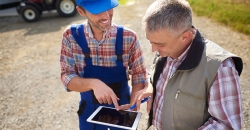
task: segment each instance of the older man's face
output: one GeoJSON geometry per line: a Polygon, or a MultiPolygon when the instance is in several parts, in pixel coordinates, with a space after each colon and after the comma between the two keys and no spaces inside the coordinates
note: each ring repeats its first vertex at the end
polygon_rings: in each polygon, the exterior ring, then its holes
{"type": "Polygon", "coordinates": [[[176,38],[172,37],[168,31],[163,29],[160,29],[160,30],[153,32],[146,31],[146,36],[147,38],[150,42],[152,46],[152,52],[158,51],[160,56],[164,57],[169,56],[173,58],[177,58],[179,55],[181,47],[181,41],[180,37],[178,38],[176,38]]]}

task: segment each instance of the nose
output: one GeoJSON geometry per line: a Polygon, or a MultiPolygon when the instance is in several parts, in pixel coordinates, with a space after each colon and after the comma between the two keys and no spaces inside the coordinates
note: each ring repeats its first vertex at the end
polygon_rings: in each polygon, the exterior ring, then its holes
{"type": "Polygon", "coordinates": [[[152,48],[152,52],[158,51],[158,49],[156,45],[152,43],[151,44],[152,48]]]}

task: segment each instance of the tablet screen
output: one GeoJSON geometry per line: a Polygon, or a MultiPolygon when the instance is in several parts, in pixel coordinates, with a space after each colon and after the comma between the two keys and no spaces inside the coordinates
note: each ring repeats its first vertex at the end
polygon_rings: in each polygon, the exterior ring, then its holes
{"type": "Polygon", "coordinates": [[[124,128],[129,129],[136,129],[137,126],[139,122],[140,116],[141,118],[141,114],[140,112],[128,111],[117,111],[117,110],[113,108],[105,107],[101,106],[93,113],[87,121],[95,123],[98,123],[104,125],[108,125],[114,127],[124,128]]]}

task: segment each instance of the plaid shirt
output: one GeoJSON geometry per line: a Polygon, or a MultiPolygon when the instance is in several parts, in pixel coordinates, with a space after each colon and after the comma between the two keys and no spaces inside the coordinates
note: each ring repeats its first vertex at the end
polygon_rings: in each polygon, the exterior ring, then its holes
{"type": "MultiPolygon", "coordinates": [[[[61,66],[61,80],[64,85],[67,91],[67,86],[70,80],[76,76],[80,76],[83,77],[85,64],[84,55],[80,46],[78,45],[73,37],[69,26],[64,32],[63,34],[61,50],[60,62],[61,66]]],[[[90,26],[88,23],[84,23],[84,31],[87,43],[90,50],[90,56],[92,60],[93,65],[97,66],[112,67],[116,66],[116,61],[117,57],[115,53],[115,43],[116,39],[117,29],[116,25],[114,23],[108,31],[104,32],[102,40],[98,42],[94,37],[90,26]]],[[[142,52],[139,41],[135,33],[127,28],[124,27],[123,36],[123,54],[122,56],[124,65],[127,69],[130,68],[132,77],[132,84],[143,83],[147,82],[146,77],[146,67],[144,63],[143,53],[142,52]]]]}
{"type": "MultiPolygon", "coordinates": [[[[235,66],[231,58],[229,58],[222,62],[218,70],[217,75],[215,81],[211,87],[209,95],[208,94],[209,100],[209,106],[208,111],[212,117],[210,117],[208,121],[202,126],[198,130],[226,130],[232,128],[236,130],[240,130],[243,123],[243,119],[241,101],[241,92],[240,88],[238,72],[235,70],[235,66]]],[[[177,69],[178,67],[183,61],[187,55],[189,48],[177,59],[173,59],[170,57],[167,58],[167,61],[163,71],[158,80],[156,86],[156,94],[154,102],[153,120],[153,124],[158,130],[162,130],[162,120],[161,122],[163,104],[165,87],[167,84],[168,80],[171,76],[177,69]]]]}

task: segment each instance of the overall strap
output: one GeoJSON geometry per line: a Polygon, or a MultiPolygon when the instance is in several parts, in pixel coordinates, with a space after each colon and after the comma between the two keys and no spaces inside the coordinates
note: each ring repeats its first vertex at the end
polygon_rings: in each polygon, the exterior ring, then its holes
{"type": "Polygon", "coordinates": [[[90,56],[90,48],[88,46],[84,33],[84,26],[81,24],[72,24],[71,27],[71,31],[74,38],[79,46],[80,46],[85,57],[84,59],[87,66],[88,65],[92,65],[92,58],[90,56]]]}
{"type": "Polygon", "coordinates": [[[116,48],[117,62],[116,60],[117,66],[123,66],[123,60],[122,56],[123,52],[123,26],[117,26],[117,30],[116,43],[116,48]]]}

